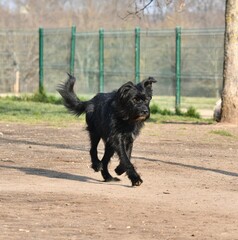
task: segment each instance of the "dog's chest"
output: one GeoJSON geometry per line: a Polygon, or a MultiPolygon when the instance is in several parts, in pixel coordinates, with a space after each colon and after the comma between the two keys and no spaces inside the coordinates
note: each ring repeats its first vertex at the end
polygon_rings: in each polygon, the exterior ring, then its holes
{"type": "Polygon", "coordinates": [[[128,134],[123,134],[121,135],[121,139],[126,142],[134,142],[134,141],[136,138],[138,134],[132,133],[126,133],[128,134]]]}
{"type": "Polygon", "coordinates": [[[135,142],[134,141],[139,134],[140,132],[140,130],[143,125],[141,124],[128,124],[122,123],[124,124],[116,124],[111,127],[111,131],[110,131],[106,141],[110,142],[113,146],[120,144],[120,142],[129,143],[135,142]]]}
{"type": "Polygon", "coordinates": [[[121,134],[122,138],[131,142],[133,142],[139,134],[140,129],[136,128],[133,128],[129,130],[124,132],[121,134]]]}

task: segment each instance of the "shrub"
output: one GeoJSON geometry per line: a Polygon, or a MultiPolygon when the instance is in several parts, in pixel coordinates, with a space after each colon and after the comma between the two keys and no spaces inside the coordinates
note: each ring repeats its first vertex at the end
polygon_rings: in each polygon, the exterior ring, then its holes
{"type": "Polygon", "coordinates": [[[184,116],[196,118],[200,119],[202,117],[200,115],[194,107],[190,107],[186,110],[188,111],[184,114],[184,116]]]}

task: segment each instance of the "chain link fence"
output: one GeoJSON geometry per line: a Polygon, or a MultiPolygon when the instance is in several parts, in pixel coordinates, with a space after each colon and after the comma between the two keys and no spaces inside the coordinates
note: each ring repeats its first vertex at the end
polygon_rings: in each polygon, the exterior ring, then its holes
{"type": "Polygon", "coordinates": [[[38,39],[38,35],[37,31],[19,31],[1,30],[0,33],[0,93],[7,93],[12,92],[16,93],[23,92],[31,92],[37,89],[38,83],[38,62],[39,58],[38,39]]]}
{"type": "Polygon", "coordinates": [[[43,77],[44,79],[43,86],[46,92],[52,93],[56,93],[56,86],[66,78],[66,72],[70,72],[70,66],[71,44],[71,31],[70,27],[65,29],[44,29],[43,35],[44,39],[43,46],[43,77]]]}
{"type": "Polygon", "coordinates": [[[208,30],[202,29],[204,30],[182,30],[181,39],[181,84],[181,96],[200,97],[215,97],[219,98],[222,87],[223,66],[224,50],[224,29],[216,29],[208,30]]]}
{"type": "MultiPolygon", "coordinates": [[[[175,29],[169,30],[143,30],[139,29],[123,31],[105,31],[101,29],[97,32],[76,32],[75,27],[63,29],[44,29],[40,31],[20,31],[0,30],[0,93],[30,93],[38,91],[39,84],[43,84],[45,91],[49,93],[56,93],[56,85],[67,79],[66,72],[70,72],[77,77],[76,92],[82,94],[94,94],[100,91],[108,92],[117,88],[127,81],[137,82],[149,76],[156,78],[159,82],[154,85],[154,95],[170,97],[171,107],[174,107],[177,87],[181,88],[180,97],[195,97],[218,98],[222,87],[222,79],[224,47],[224,29],[206,29],[196,30],[182,29],[180,33],[180,45],[176,44],[177,38],[175,29]],[[179,45],[180,57],[176,58],[179,45]],[[178,86],[178,78],[181,82],[178,86]]],[[[183,106],[183,100],[180,105],[183,106]]]]}
{"type": "MultiPolygon", "coordinates": [[[[99,32],[94,32],[92,33],[76,33],[75,46],[75,55],[74,74],[77,79],[77,83],[75,87],[76,92],[83,94],[93,94],[99,91],[99,32]]],[[[66,77],[62,78],[65,79],[66,77]]]]}

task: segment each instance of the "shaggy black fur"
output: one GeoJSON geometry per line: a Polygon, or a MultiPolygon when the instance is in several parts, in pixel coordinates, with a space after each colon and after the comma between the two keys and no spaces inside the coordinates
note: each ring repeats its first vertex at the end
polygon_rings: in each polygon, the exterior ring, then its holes
{"type": "Polygon", "coordinates": [[[152,83],[156,82],[155,78],[150,77],[136,85],[131,82],[128,82],[123,85],[116,91],[108,93],[98,93],[95,97],[88,101],[82,101],[78,99],[73,89],[75,82],[75,78],[69,74],[69,79],[63,84],[59,85],[58,89],[57,89],[63,98],[65,107],[69,109],[70,112],[78,116],[84,113],[86,114],[87,130],[88,130],[91,142],[90,157],[91,155],[92,168],[96,171],[100,171],[105,181],[116,181],[120,180],[111,176],[108,170],[108,164],[112,156],[116,153],[119,155],[120,162],[115,171],[118,175],[122,175],[125,171],[132,183],[132,186],[138,186],[143,182],[140,176],[136,171],[133,165],[130,161],[133,144],[134,140],[139,133],[144,124],[144,121],[149,118],[150,115],[149,104],[152,97],[152,83]],[[97,152],[97,147],[101,138],[104,142],[105,146],[105,150],[103,158],[99,160],[97,152]]]}

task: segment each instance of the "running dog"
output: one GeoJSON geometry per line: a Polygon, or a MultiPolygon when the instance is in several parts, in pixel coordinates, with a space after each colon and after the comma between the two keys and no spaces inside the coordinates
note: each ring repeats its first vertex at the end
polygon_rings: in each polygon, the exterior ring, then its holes
{"type": "Polygon", "coordinates": [[[154,78],[150,77],[137,84],[130,82],[124,84],[119,89],[109,93],[99,93],[89,101],[81,101],[76,95],[73,89],[75,82],[75,77],[69,74],[68,80],[64,83],[59,85],[57,89],[63,99],[65,107],[73,114],[78,116],[84,113],[86,116],[87,130],[89,134],[91,145],[90,153],[92,165],[91,166],[96,172],[101,171],[102,176],[106,182],[111,181],[119,181],[119,179],[111,176],[108,170],[108,165],[115,152],[119,158],[119,164],[114,171],[119,175],[126,173],[132,184],[132,186],[139,186],[143,182],[130,160],[134,141],[139,134],[141,129],[144,125],[145,120],[149,119],[150,113],[149,103],[152,98],[152,83],[157,82],[154,78]],[[100,139],[104,140],[105,148],[104,155],[100,161],[98,157],[97,149],[100,139]]]}

